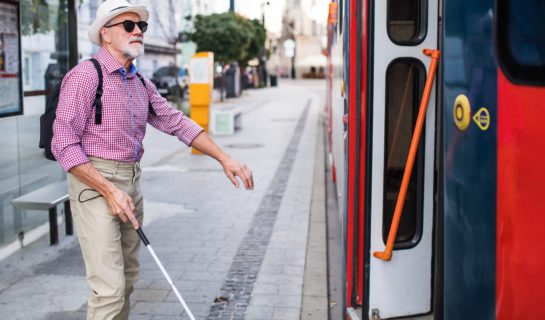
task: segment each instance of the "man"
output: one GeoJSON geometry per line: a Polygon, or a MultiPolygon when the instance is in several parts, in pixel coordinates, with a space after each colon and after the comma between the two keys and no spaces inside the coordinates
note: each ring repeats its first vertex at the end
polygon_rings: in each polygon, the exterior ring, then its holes
{"type": "Polygon", "coordinates": [[[147,123],[164,132],[176,136],[183,142],[216,159],[223,167],[225,173],[235,186],[239,186],[238,177],[247,189],[253,189],[253,178],[249,169],[224,153],[196,123],[168,105],[148,79],[144,85],[137,76],[133,61],[144,53],[143,41],[149,14],[145,7],[132,5],[125,0],[107,0],[98,7],[96,18],[89,30],[89,39],[102,48],[93,56],[100,64],[103,76],[102,119],[100,124],[95,124],[95,96],[98,85],[98,74],[91,61],[82,62],[67,74],[63,80],[54,128],[52,151],[59,163],[68,173],[67,181],[74,221],[86,267],[87,279],[92,290],[88,302],[88,319],[128,319],[129,298],[138,275],[139,268],[138,259],[139,237],[135,231],[143,222],[143,199],[139,183],[140,173],[139,162],[144,150],[142,145],[147,123]],[[153,108],[155,115],[149,112],[149,101],[153,108]]]}

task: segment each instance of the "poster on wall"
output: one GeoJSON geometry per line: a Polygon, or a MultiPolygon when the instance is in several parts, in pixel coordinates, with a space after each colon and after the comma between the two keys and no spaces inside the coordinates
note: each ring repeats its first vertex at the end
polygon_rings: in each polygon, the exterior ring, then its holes
{"type": "Polygon", "coordinates": [[[20,39],[19,16],[19,3],[12,1],[0,0],[0,90],[2,97],[0,100],[0,117],[4,116],[22,114],[22,97],[20,61],[20,39]]]}

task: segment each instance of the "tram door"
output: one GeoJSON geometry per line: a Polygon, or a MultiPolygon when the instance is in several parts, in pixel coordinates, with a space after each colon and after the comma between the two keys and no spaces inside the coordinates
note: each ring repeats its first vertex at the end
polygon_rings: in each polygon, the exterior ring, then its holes
{"type": "Polygon", "coordinates": [[[373,79],[372,98],[371,177],[370,218],[370,234],[369,305],[369,316],[379,316],[383,318],[397,317],[429,313],[432,305],[432,258],[434,145],[435,135],[435,84],[431,94],[424,128],[409,186],[391,261],[382,261],[372,256],[373,252],[384,250],[404,170],[428,68],[431,60],[421,52],[426,48],[437,48],[438,1],[421,0],[373,1],[372,52],[373,79]]]}

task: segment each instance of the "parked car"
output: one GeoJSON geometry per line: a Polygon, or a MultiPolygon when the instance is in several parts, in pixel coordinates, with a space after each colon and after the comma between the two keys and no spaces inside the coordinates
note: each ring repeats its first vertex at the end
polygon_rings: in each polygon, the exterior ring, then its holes
{"type": "Polygon", "coordinates": [[[166,66],[158,69],[154,72],[152,77],[150,80],[154,83],[157,88],[158,92],[163,96],[172,96],[176,94],[176,81],[178,81],[179,91],[180,96],[184,97],[188,89],[189,80],[187,71],[185,68],[181,68],[174,66],[166,66]]]}

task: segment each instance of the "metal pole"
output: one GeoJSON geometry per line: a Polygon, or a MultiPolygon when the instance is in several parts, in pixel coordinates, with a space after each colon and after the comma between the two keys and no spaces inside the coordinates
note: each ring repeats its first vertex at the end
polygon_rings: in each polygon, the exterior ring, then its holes
{"type": "Polygon", "coordinates": [[[181,67],[180,68],[178,67],[177,52],[176,54],[177,49],[177,45],[176,40],[173,44],[174,54],[175,78],[175,96],[176,106],[178,110],[182,110],[181,91],[180,87],[179,74],[181,67]]]}
{"type": "Polygon", "coordinates": [[[184,309],[190,318],[191,320],[195,320],[195,319],[192,313],[179,292],[173,283],[173,282],[164,268],[162,264],[156,255],[147,238],[143,232],[141,228],[135,230],[144,244],[149,251],[158,266],[169,284],[170,284],[176,296],[182,305],[184,309]]]}
{"type": "Polygon", "coordinates": [[[291,75],[292,79],[296,79],[295,61],[295,56],[294,55],[291,59],[291,75]]]}
{"type": "Polygon", "coordinates": [[[77,19],[77,10],[75,0],[68,0],[68,67],[72,68],[78,64],[79,60],[78,49],[77,26],[78,26],[77,19]]]}
{"type": "Polygon", "coordinates": [[[411,141],[409,153],[407,160],[401,185],[397,200],[385,250],[374,252],[373,256],[384,261],[390,261],[392,258],[394,244],[402,214],[409,183],[411,176],[424,122],[426,117],[426,112],[430,95],[435,77],[438,61],[440,57],[440,51],[433,49],[424,49],[424,54],[431,57],[432,59],[426,80],[423,96],[420,104],[419,111],[413,134],[411,141]]]}

